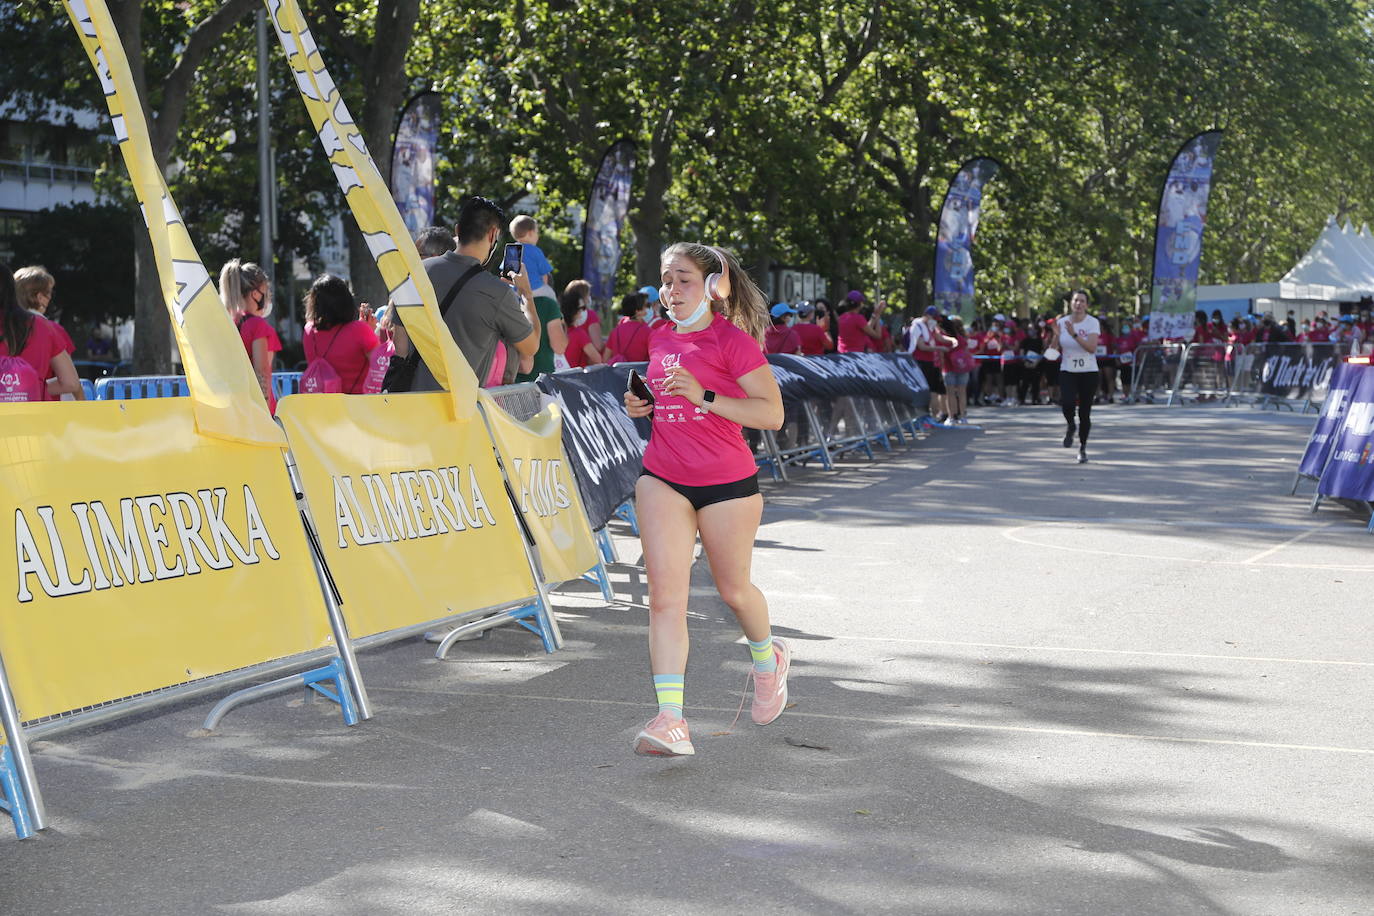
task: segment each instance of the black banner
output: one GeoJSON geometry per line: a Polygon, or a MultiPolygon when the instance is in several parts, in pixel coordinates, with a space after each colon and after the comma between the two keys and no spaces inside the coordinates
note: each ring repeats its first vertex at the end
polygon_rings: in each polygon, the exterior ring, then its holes
{"type": "Polygon", "coordinates": [[[1299,345],[1289,344],[1274,344],[1266,346],[1261,353],[1255,354],[1252,358],[1259,362],[1260,393],[1280,399],[1303,400],[1326,389],[1340,358],[1336,344],[1319,342],[1299,345]]]}
{"type": "Polygon", "coordinates": [[[773,354],[768,357],[786,399],[803,398],[831,399],[841,397],[871,397],[921,405],[928,401],[928,390],[924,377],[907,354],[846,353],[806,357],[784,354],[773,354]]]}
{"type": "MultiPolygon", "coordinates": [[[[635,483],[642,470],[642,458],[652,430],[649,419],[631,420],[625,413],[623,398],[631,368],[645,374],[647,367],[645,363],[626,363],[583,370],[541,375],[537,383],[542,391],[558,400],[564,413],[563,441],[593,529],[602,528],[620,505],[633,496],[635,483]]],[[[872,397],[925,406],[930,396],[923,375],[906,354],[854,353],[811,357],[777,354],[767,356],[786,402],[808,399],[828,401],[842,397],[872,397]]]]}
{"type": "Polygon", "coordinates": [[[627,366],[601,367],[585,372],[568,372],[542,375],[537,382],[540,389],[558,400],[563,411],[563,442],[593,529],[600,529],[613,516],[617,508],[633,496],[635,483],[641,472],[643,453],[648,441],[648,420],[642,421],[643,430],[626,415],[623,399],[628,373],[627,366]]]}

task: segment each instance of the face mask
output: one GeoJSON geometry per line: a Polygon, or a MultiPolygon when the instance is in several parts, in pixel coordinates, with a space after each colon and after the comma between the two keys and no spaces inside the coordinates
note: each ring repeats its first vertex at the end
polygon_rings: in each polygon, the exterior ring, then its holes
{"type": "Polygon", "coordinates": [[[653,319],[652,312],[646,311],[640,316],[639,320],[647,324],[651,323],[653,319]]]}
{"type": "Polygon", "coordinates": [[[709,309],[709,301],[704,297],[696,309],[685,319],[678,319],[671,307],[668,311],[669,316],[679,328],[687,327],[695,324],[703,318],[709,309]]]}
{"type": "Polygon", "coordinates": [[[583,309],[578,314],[572,323],[576,327],[580,327],[586,323],[588,316],[587,310],[583,309]]]}
{"type": "Polygon", "coordinates": [[[791,316],[786,319],[786,326],[790,328],[794,326],[797,320],[795,316],[791,316]]]}

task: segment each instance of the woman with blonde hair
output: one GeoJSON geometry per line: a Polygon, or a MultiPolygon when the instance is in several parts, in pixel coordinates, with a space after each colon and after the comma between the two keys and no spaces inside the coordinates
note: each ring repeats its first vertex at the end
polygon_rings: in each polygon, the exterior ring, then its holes
{"type": "Polygon", "coordinates": [[[12,364],[0,379],[0,402],[57,400],[66,393],[76,394],[81,391],[80,381],[65,345],[65,338],[57,325],[21,305],[16,293],[14,277],[4,265],[0,265],[0,358],[12,364]]]}
{"type": "MultiPolygon", "coordinates": [[[[26,266],[14,271],[15,288],[19,306],[36,315],[46,318],[55,290],[55,279],[43,266],[26,266]]],[[[69,333],[55,320],[49,319],[49,324],[61,339],[64,348],[69,357],[74,357],[76,347],[69,333]]],[[[74,400],[86,400],[84,391],[79,384],[74,391],[64,391],[74,400]]],[[[49,391],[54,391],[59,386],[54,375],[48,382],[49,391]]]]}
{"type": "Polygon", "coordinates": [[[652,416],[652,432],[635,493],[649,589],[651,669],[660,712],[635,736],[634,752],[648,756],[693,755],[694,751],[683,715],[684,677],[688,653],[687,609],[695,539],[699,533],[719,594],[738,619],[751,651],[754,694],[751,717],[758,726],[773,722],[786,706],[789,647],[772,638],[767,601],[750,579],[753,547],[763,508],[754,456],[742,436],[742,427],[777,430],[783,423],[782,398],[761,346],[770,321],[765,297],[729,251],[697,244],[675,243],[662,254],[662,299],[671,320],[653,329],[646,379],[652,402],[627,391],[624,402],[631,418],[652,416]]]}
{"type": "Polygon", "coordinates": [[[221,298],[240,335],[270,411],[275,415],[276,399],[272,383],[273,354],[281,350],[282,346],[276,331],[265,318],[271,313],[272,301],[271,287],[266,273],[257,264],[233,259],[223,266],[220,276],[219,288],[221,298]]]}

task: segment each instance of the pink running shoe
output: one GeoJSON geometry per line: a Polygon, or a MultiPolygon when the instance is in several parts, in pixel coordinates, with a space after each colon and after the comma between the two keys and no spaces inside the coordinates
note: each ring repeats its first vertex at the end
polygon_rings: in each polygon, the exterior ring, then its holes
{"type": "Polygon", "coordinates": [[[756,725],[767,725],[776,719],[786,706],[788,697],[787,680],[790,667],[790,650],[784,641],[775,637],[772,641],[777,668],[774,672],[752,672],[754,683],[754,698],[751,708],[751,718],[756,725]]]}
{"type": "Polygon", "coordinates": [[[684,719],[676,718],[665,712],[658,715],[641,730],[636,737],[634,748],[636,754],[643,756],[670,757],[694,755],[695,751],[690,739],[688,727],[684,719]]]}

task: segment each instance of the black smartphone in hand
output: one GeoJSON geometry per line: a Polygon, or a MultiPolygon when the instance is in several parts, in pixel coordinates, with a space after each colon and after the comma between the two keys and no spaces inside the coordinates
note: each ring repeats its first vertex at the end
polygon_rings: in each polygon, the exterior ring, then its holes
{"type": "Polygon", "coordinates": [[[500,273],[503,277],[509,274],[520,274],[523,261],[523,243],[510,243],[505,245],[500,273]]]}
{"type": "Polygon", "coordinates": [[[646,383],[633,368],[630,372],[628,382],[628,389],[634,396],[651,404],[654,404],[655,399],[646,383]]]}

